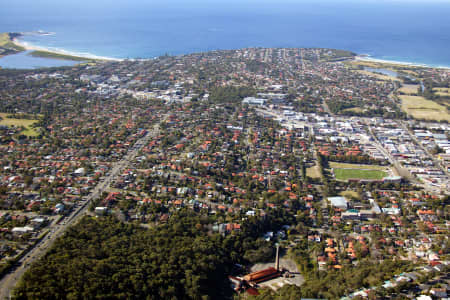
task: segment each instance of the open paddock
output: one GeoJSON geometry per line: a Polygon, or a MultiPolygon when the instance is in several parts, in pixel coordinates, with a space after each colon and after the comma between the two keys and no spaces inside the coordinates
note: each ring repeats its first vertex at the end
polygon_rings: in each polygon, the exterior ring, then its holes
{"type": "Polygon", "coordinates": [[[351,112],[362,113],[364,110],[362,108],[358,107],[354,107],[350,108],[343,110],[344,114],[346,112],[351,112]]]}
{"type": "Polygon", "coordinates": [[[433,90],[437,95],[446,97],[450,97],[450,88],[433,88],[433,90]]]}
{"type": "Polygon", "coordinates": [[[399,79],[394,77],[381,74],[364,70],[358,70],[358,73],[374,77],[380,80],[387,81],[400,81],[399,79]]]}
{"type": "Polygon", "coordinates": [[[450,121],[450,115],[445,107],[435,102],[428,100],[421,96],[399,95],[402,102],[401,106],[404,111],[413,117],[419,119],[424,119],[436,121],[445,120],[450,121]]]}
{"type": "Polygon", "coordinates": [[[341,196],[345,196],[343,197],[351,198],[360,199],[360,195],[355,191],[347,190],[348,191],[344,191],[338,194],[341,196]]]}
{"type": "Polygon", "coordinates": [[[405,94],[410,95],[416,95],[420,86],[421,85],[409,84],[404,84],[398,91],[405,94]]]}
{"type": "Polygon", "coordinates": [[[1,120],[0,121],[0,125],[11,126],[19,127],[23,126],[25,129],[20,133],[29,136],[38,136],[39,134],[36,129],[31,126],[38,122],[38,120],[34,119],[26,119],[8,118],[9,114],[5,113],[0,113],[1,120]]]}
{"type": "Polygon", "coordinates": [[[306,174],[308,177],[315,178],[320,178],[321,176],[320,170],[318,165],[316,165],[312,167],[306,169],[306,174]]]}

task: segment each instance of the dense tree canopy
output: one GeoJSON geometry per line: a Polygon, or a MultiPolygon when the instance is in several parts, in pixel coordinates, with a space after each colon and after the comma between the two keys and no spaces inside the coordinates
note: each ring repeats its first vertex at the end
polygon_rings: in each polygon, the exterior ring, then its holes
{"type": "Polygon", "coordinates": [[[286,218],[279,212],[275,211],[262,222],[255,219],[245,223],[241,233],[224,236],[211,232],[211,217],[198,215],[186,210],[182,210],[171,217],[170,221],[166,224],[149,229],[145,229],[136,225],[123,223],[112,217],[102,218],[86,217],[75,226],[69,229],[63,237],[57,240],[50,251],[27,271],[15,291],[16,298],[51,299],[131,298],[136,299],[211,299],[224,298],[230,290],[226,280],[235,263],[246,263],[256,258],[261,261],[272,258],[273,253],[271,245],[262,239],[255,238],[270,226],[280,227],[286,218]]]}
{"type": "Polygon", "coordinates": [[[225,277],[225,269],[230,259],[221,246],[219,237],[210,238],[199,229],[194,218],[180,218],[176,223],[149,230],[142,229],[136,226],[122,223],[112,218],[101,219],[85,218],[82,222],[67,231],[66,235],[57,241],[53,248],[27,272],[16,290],[16,295],[20,298],[34,298],[45,299],[62,298],[77,299],[100,298],[169,299],[199,299],[207,295],[214,297],[220,293],[220,285],[225,277]]]}

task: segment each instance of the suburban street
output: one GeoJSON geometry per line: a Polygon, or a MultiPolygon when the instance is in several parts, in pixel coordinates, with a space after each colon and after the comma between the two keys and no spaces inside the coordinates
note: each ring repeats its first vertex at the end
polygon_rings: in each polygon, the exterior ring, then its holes
{"type": "Polygon", "coordinates": [[[0,299],[8,299],[12,290],[30,265],[44,255],[58,237],[59,237],[71,226],[80,220],[87,212],[91,201],[98,198],[110,185],[123,169],[127,167],[133,160],[139,152],[151,139],[159,134],[159,123],[149,130],[145,136],[138,140],[122,159],[113,165],[108,175],[92,190],[88,196],[81,201],[81,205],[77,207],[58,224],[54,224],[50,225],[50,230],[44,238],[36,243],[34,247],[32,248],[18,261],[9,274],[6,274],[0,282],[0,299]]]}

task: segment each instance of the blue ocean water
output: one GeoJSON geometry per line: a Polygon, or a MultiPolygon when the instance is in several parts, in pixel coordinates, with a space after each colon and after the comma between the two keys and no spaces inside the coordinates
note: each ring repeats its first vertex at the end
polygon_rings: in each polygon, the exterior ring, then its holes
{"type": "Polygon", "coordinates": [[[247,47],[316,47],[346,49],[361,54],[368,54],[375,58],[439,66],[450,66],[450,1],[440,0],[341,0],[259,0],[195,0],[191,1],[173,0],[119,0],[115,1],[97,0],[68,0],[64,1],[46,0],[17,0],[0,2],[0,32],[26,32],[40,30],[56,33],[46,36],[26,35],[23,40],[35,45],[56,49],[62,49],[76,53],[86,53],[117,58],[149,58],[166,54],[177,55],[219,49],[233,49],[247,47]]]}

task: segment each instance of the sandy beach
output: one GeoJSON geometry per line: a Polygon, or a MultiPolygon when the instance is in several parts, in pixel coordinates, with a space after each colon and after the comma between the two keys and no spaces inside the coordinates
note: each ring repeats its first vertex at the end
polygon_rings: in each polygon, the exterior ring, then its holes
{"type": "Polygon", "coordinates": [[[60,49],[56,49],[48,48],[32,45],[26,42],[22,41],[17,38],[15,38],[11,41],[16,45],[24,48],[28,51],[41,51],[58,54],[61,55],[65,55],[84,58],[89,59],[103,60],[112,61],[121,61],[124,59],[113,58],[109,57],[99,56],[87,53],[82,53],[72,52],[60,49]]]}
{"type": "Polygon", "coordinates": [[[424,64],[414,63],[409,62],[395,61],[379,59],[368,56],[357,55],[359,56],[355,56],[355,60],[371,62],[378,63],[394,65],[406,66],[415,67],[430,68],[449,69],[450,71],[450,67],[442,66],[432,66],[424,64]]]}

